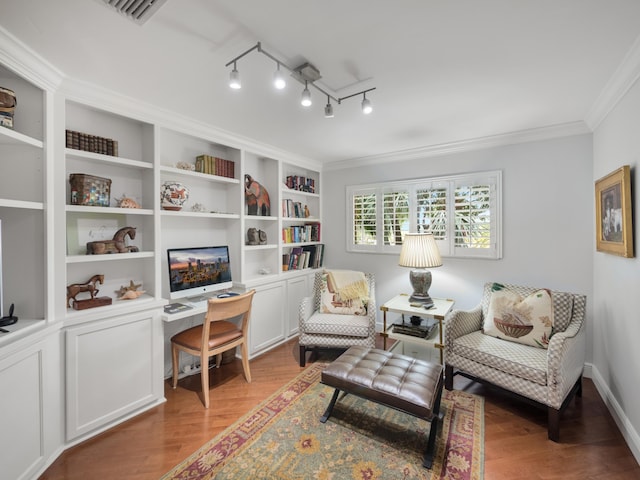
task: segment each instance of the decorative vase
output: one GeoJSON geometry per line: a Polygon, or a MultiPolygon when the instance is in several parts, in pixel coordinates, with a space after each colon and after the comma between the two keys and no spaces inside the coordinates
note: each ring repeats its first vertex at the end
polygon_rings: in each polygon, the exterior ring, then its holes
{"type": "Polygon", "coordinates": [[[163,209],[177,211],[181,210],[183,205],[189,197],[189,191],[187,187],[181,183],[176,181],[165,181],[161,187],[161,205],[163,209]]]}

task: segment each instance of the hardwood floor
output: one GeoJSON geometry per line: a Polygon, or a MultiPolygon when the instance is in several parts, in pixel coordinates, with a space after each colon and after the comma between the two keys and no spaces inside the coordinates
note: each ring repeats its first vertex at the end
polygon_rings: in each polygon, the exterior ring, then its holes
{"type": "MultiPolygon", "coordinates": [[[[196,375],[181,380],[176,391],[165,381],[165,394],[167,402],[63,453],[39,479],[43,480],[66,479],[157,479],[300,372],[297,340],[294,339],[251,361],[252,384],[245,383],[240,360],[211,370],[211,409],[205,410],[200,399],[200,376],[196,375]]],[[[454,388],[485,396],[485,480],[526,480],[624,480],[640,478],[640,469],[590,379],[585,379],[582,397],[573,402],[561,418],[561,443],[547,441],[546,412],[514,401],[490,389],[461,377],[455,377],[454,388]]],[[[326,353],[320,359],[331,360],[331,353],[326,353]]]]}

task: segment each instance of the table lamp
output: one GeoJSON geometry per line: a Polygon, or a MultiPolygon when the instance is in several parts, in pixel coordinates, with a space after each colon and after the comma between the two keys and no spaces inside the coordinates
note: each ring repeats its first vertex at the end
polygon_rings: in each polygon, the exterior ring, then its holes
{"type": "Polygon", "coordinates": [[[404,237],[399,260],[399,265],[412,268],[410,275],[410,281],[414,291],[409,300],[412,303],[418,303],[427,308],[431,307],[434,303],[428,292],[432,282],[432,276],[431,271],[426,268],[438,267],[442,265],[442,260],[435,239],[431,233],[407,233],[404,237]]]}

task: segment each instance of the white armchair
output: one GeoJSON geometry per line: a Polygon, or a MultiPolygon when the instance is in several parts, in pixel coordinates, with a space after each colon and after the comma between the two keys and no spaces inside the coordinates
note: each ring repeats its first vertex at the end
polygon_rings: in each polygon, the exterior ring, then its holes
{"type": "MultiPolygon", "coordinates": [[[[586,335],[584,321],[587,296],[551,290],[555,323],[546,349],[493,337],[483,333],[483,319],[488,315],[493,283],[486,283],[481,303],[471,311],[452,311],[445,321],[445,389],[453,389],[453,375],[459,374],[480,382],[492,384],[515,394],[520,398],[546,408],[548,412],[548,439],[559,442],[559,419],[562,411],[575,395],[581,396],[582,378],[586,347],[586,335]]],[[[541,289],[512,285],[500,286],[524,297],[541,289]]]]}
{"type": "MultiPolygon", "coordinates": [[[[341,313],[323,313],[322,302],[322,292],[327,283],[325,272],[316,272],[314,279],[313,295],[302,299],[299,309],[299,330],[300,366],[304,367],[306,363],[306,352],[320,348],[330,348],[345,349],[354,345],[358,345],[372,348],[375,347],[376,306],[375,293],[375,280],[373,274],[365,274],[369,289],[369,296],[366,302],[359,306],[353,314],[354,309],[346,309],[341,313]]],[[[340,306],[333,311],[340,312],[340,306]]]]}

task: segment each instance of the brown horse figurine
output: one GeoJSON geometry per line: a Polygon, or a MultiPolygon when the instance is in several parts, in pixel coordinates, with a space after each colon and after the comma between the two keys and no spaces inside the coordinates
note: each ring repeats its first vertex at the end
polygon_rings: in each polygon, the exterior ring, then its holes
{"type": "Polygon", "coordinates": [[[265,187],[256,181],[249,175],[245,173],[245,197],[248,210],[247,215],[270,216],[270,198],[268,192],[265,187]]]}
{"type": "Polygon", "coordinates": [[[113,240],[106,240],[87,242],[87,255],[96,254],[119,253],[136,252],[140,250],[135,246],[127,246],[124,238],[128,235],[131,239],[135,239],[136,233],[136,227],[127,226],[120,229],[114,234],[113,240]]]}
{"type": "Polygon", "coordinates": [[[79,293],[85,292],[89,292],[91,299],[95,298],[99,291],[96,287],[97,283],[103,284],[104,280],[104,275],[101,274],[92,276],[86,283],[82,284],[72,284],[67,287],[67,307],[71,308],[70,300],[73,299],[74,302],[77,302],[76,297],[79,293]]]}

